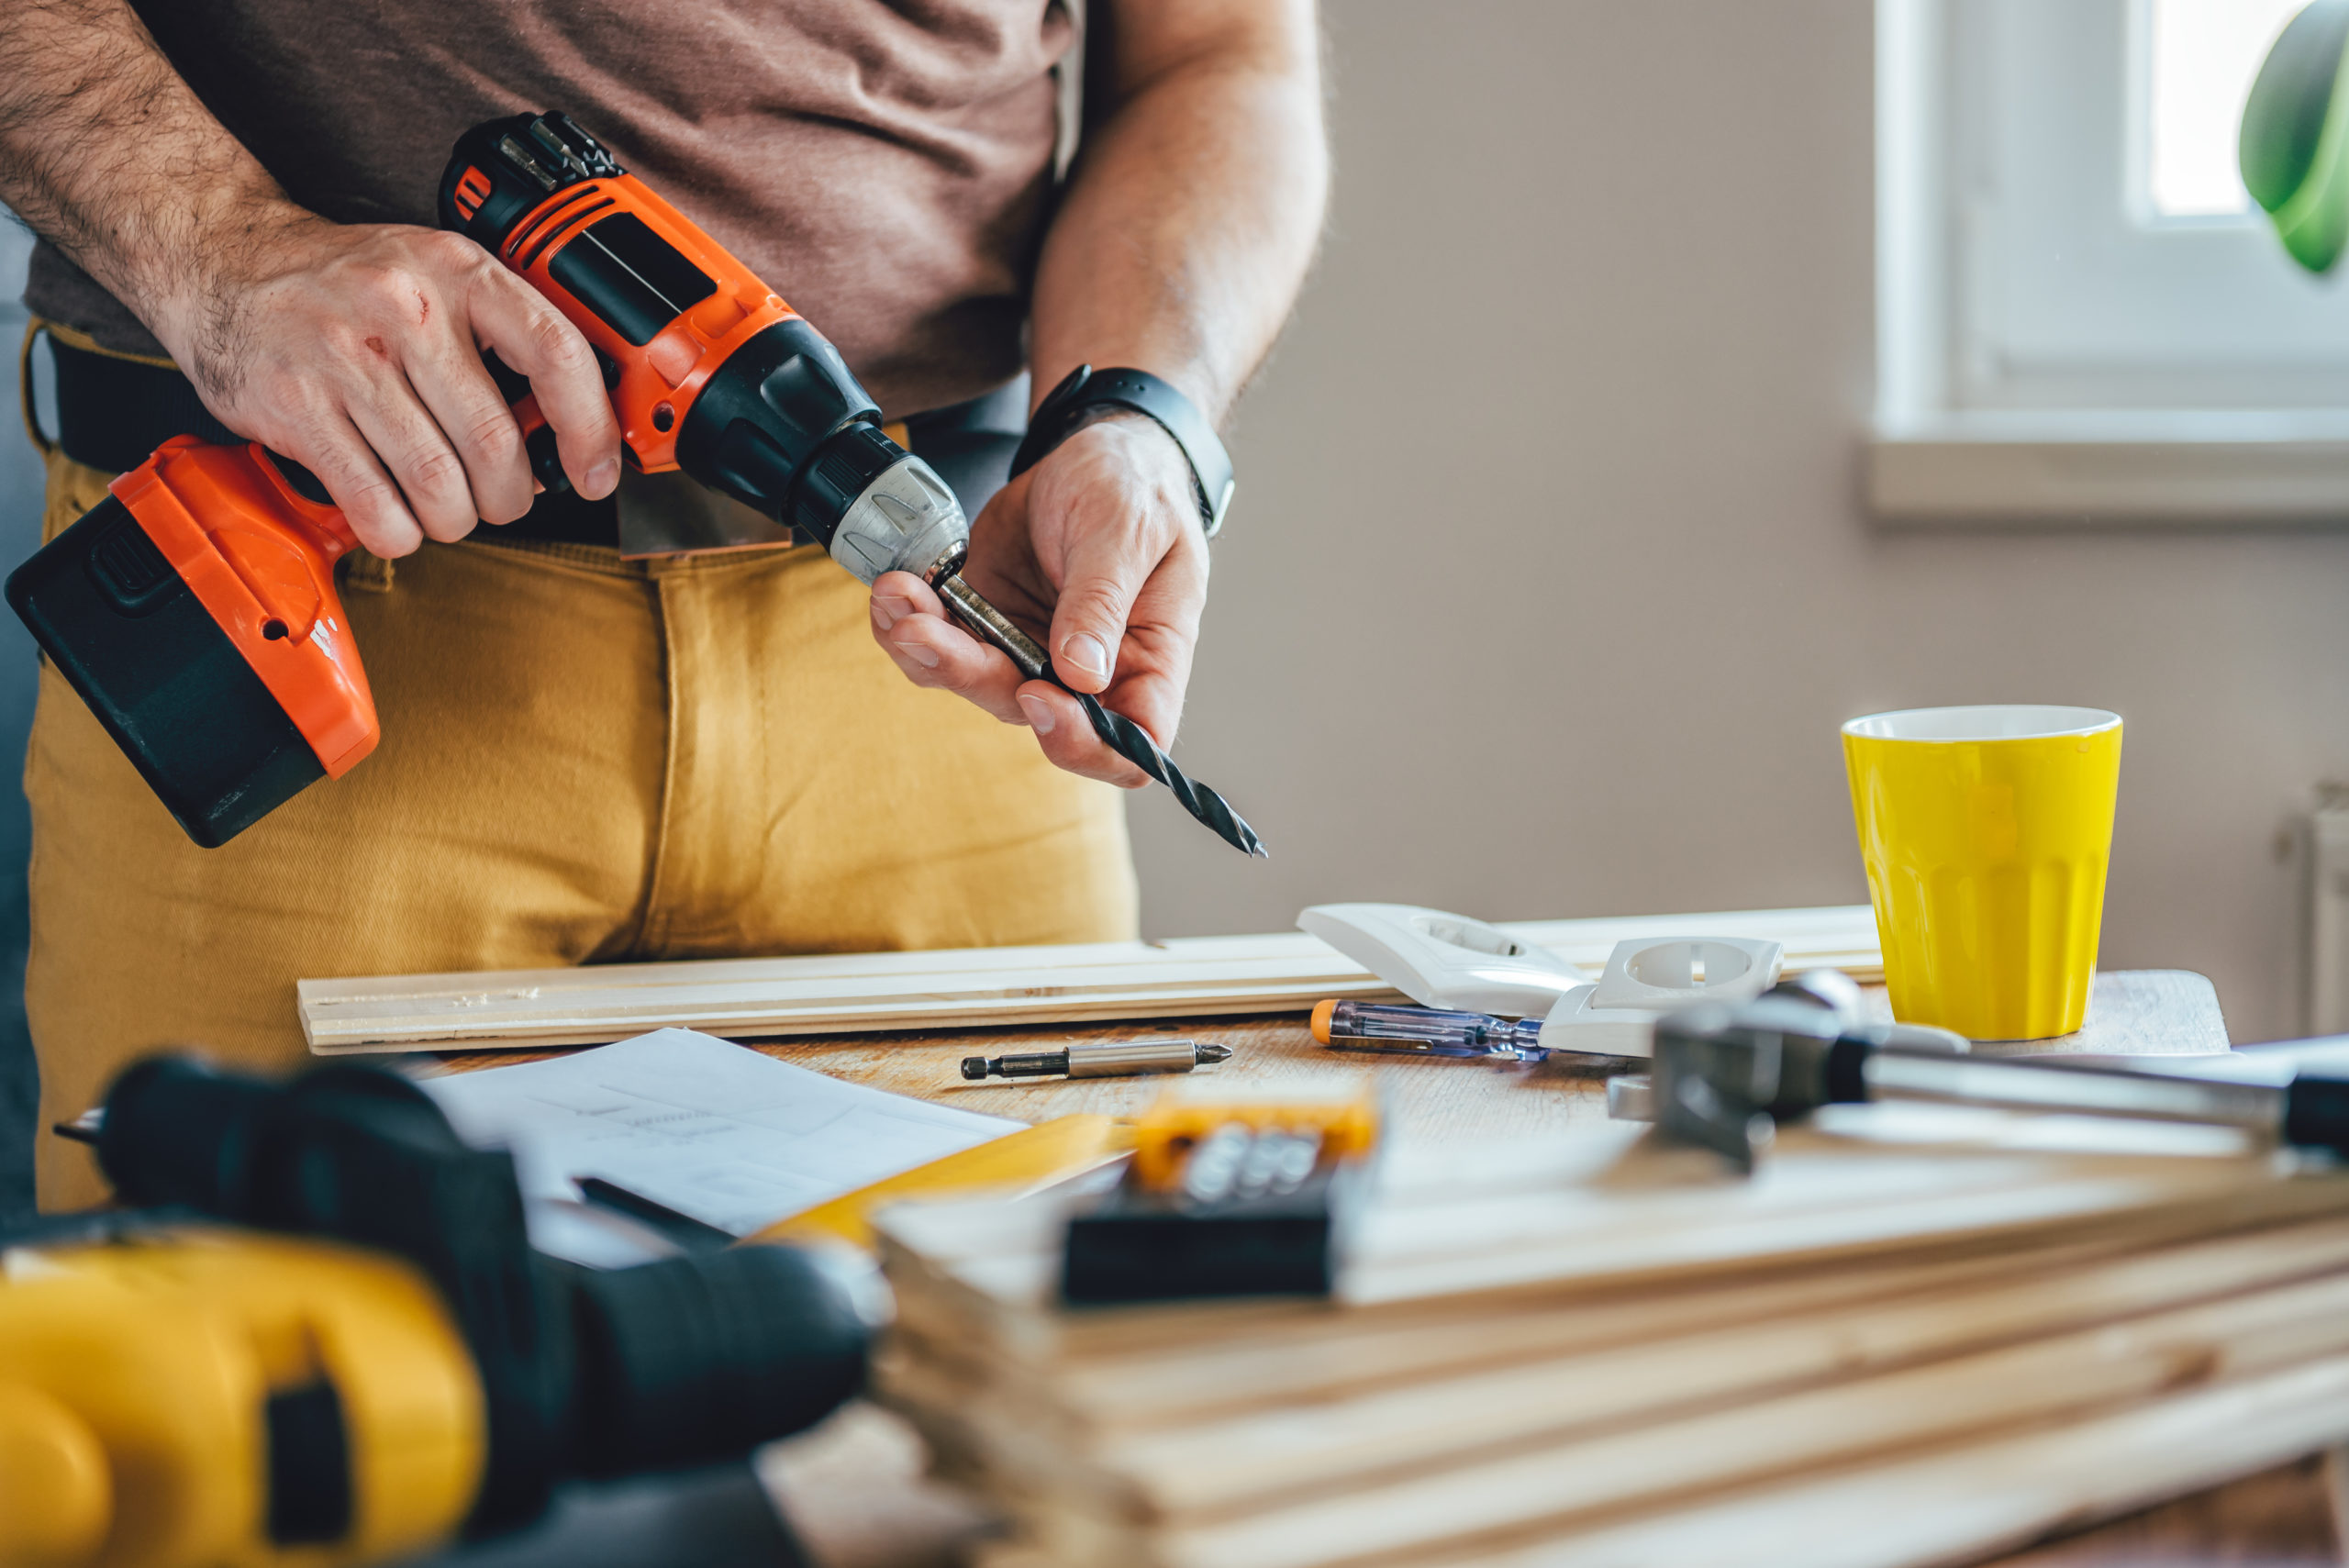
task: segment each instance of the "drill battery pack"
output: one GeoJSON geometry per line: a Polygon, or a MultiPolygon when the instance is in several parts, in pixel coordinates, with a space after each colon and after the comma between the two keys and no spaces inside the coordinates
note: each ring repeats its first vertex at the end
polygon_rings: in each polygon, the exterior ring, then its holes
{"type": "Polygon", "coordinates": [[[6,581],[6,597],[48,657],[196,844],[217,848],[317,779],[339,775],[373,749],[375,711],[335,593],[332,571],[341,520],[312,477],[253,447],[214,446],[178,437],[114,484],[110,495],[23,563],[6,581]]]}
{"type": "Polygon", "coordinates": [[[1134,1158],[1121,1184],[1093,1207],[1071,1218],[1063,1258],[1062,1298],[1074,1306],[1272,1295],[1326,1296],[1333,1289],[1353,1218],[1367,1198],[1379,1118],[1366,1085],[1349,1080],[1241,1102],[1189,1087],[1173,1090],[1141,1120],[1134,1158]]]}

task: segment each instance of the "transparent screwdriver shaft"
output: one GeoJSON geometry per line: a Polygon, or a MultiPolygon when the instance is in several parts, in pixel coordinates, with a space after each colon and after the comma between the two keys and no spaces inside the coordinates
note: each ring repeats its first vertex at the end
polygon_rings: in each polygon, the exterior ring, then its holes
{"type": "Polygon", "coordinates": [[[1511,1020],[1480,1013],[1405,1006],[1371,1004],[1347,1000],[1325,1005],[1314,1014],[1315,1037],[1335,1050],[1523,1062],[1544,1061],[1550,1052],[1539,1043],[1542,1019],[1511,1020]]]}

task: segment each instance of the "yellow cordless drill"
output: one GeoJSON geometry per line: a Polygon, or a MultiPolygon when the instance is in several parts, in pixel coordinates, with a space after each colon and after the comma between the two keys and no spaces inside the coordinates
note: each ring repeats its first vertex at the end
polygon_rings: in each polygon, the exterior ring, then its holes
{"type": "Polygon", "coordinates": [[[162,1057],[133,1067],[109,1095],[98,1152],[121,1197],[151,1211],[111,1220],[101,1237],[6,1251],[0,1275],[0,1564],[9,1568],[327,1568],[408,1557],[460,1536],[489,1536],[539,1517],[555,1483],[718,1461],[814,1423],[859,1388],[880,1307],[868,1284],[819,1252],[750,1246],[608,1271],[578,1270],[529,1250],[510,1158],[461,1144],[434,1104],[405,1078],[371,1069],[332,1066],[279,1086],[162,1057]]]}

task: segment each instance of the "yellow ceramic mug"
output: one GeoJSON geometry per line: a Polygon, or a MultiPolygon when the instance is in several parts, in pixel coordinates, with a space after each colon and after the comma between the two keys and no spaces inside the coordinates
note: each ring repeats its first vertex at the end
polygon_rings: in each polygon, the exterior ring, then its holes
{"type": "Polygon", "coordinates": [[[2067,706],[1990,706],[1906,710],[1854,719],[1842,729],[1854,806],[1896,1018],[1950,1029],[1975,1040],[2036,1040],[2070,1033],[2083,1025],[2097,957],[2121,745],[2121,720],[2110,711],[2067,706]]]}

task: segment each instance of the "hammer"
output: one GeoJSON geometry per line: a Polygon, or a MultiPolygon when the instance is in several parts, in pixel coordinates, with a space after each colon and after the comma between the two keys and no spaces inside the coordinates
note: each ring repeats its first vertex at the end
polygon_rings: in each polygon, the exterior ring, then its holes
{"type": "Polygon", "coordinates": [[[2349,1154],[2349,1080],[2303,1073],[2280,1085],[2224,1082],[2103,1065],[2075,1064],[2060,1057],[1983,1059],[1918,1042],[1904,1026],[1859,1021],[1851,1009],[1831,1003],[1808,974],[1740,1006],[1708,1005],[1667,1016],[1657,1022],[1652,1071],[1654,1121],[1665,1138],[1713,1150],[1747,1174],[1779,1123],[1799,1119],[1821,1105],[1912,1100],[2236,1127],[2295,1146],[2349,1154]]]}

